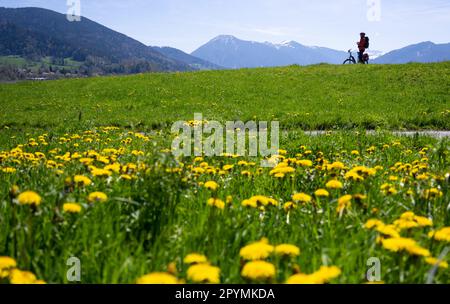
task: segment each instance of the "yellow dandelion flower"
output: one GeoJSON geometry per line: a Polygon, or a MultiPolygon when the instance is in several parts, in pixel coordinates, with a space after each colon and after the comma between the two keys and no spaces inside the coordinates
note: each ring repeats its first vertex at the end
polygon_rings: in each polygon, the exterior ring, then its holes
{"type": "Polygon", "coordinates": [[[450,242],[450,227],[445,227],[441,229],[436,231],[432,231],[429,233],[429,237],[434,239],[438,241],[450,242]]]}
{"type": "Polygon", "coordinates": [[[336,180],[332,180],[328,182],[327,181],[326,188],[331,189],[341,189],[343,188],[343,184],[340,181],[336,180]]]}
{"type": "Polygon", "coordinates": [[[138,279],[137,279],[136,283],[139,284],[178,284],[178,279],[174,276],[172,274],[161,272],[154,272],[156,273],[151,273],[143,276],[138,279]]]}
{"type": "Polygon", "coordinates": [[[80,213],[82,209],[81,205],[76,203],[65,203],[63,206],[63,211],[67,213],[80,213]]]}
{"type": "Polygon", "coordinates": [[[275,248],[275,252],[277,255],[293,257],[300,255],[300,250],[297,246],[289,244],[280,244],[282,245],[277,245],[275,248]]]}
{"type": "Polygon", "coordinates": [[[88,197],[88,201],[91,203],[97,202],[102,203],[107,201],[108,199],[107,195],[105,193],[101,192],[92,192],[94,193],[90,193],[88,197]]]}
{"type": "Polygon", "coordinates": [[[299,166],[304,167],[312,167],[313,164],[311,160],[299,160],[295,163],[299,166]]]}
{"type": "Polygon", "coordinates": [[[382,221],[375,219],[370,219],[365,223],[364,228],[369,229],[377,228],[385,225],[384,224],[382,221]]]}
{"type": "Polygon", "coordinates": [[[225,204],[222,200],[215,198],[210,198],[207,203],[209,205],[207,206],[215,207],[221,210],[224,210],[225,208],[225,204]]]}
{"type": "Polygon", "coordinates": [[[342,272],[341,272],[340,268],[339,268],[335,266],[321,266],[319,270],[312,274],[313,278],[317,281],[321,283],[326,283],[340,276],[342,272]]]}
{"type": "Polygon", "coordinates": [[[205,188],[212,191],[216,191],[218,189],[219,185],[214,181],[209,181],[204,184],[204,186],[205,188]]]}
{"type": "Polygon", "coordinates": [[[309,284],[318,284],[320,283],[315,280],[317,279],[311,276],[312,275],[302,274],[296,274],[294,275],[293,275],[287,279],[286,284],[298,285],[309,284]]]}
{"type": "Polygon", "coordinates": [[[335,266],[322,266],[319,270],[311,274],[297,274],[289,277],[286,283],[289,284],[323,284],[327,283],[341,275],[341,269],[335,266]]]}
{"type": "Polygon", "coordinates": [[[88,177],[81,175],[75,175],[73,179],[75,183],[76,184],[80,186],[87,186],[91,184],[92,182],[88,177]]]}
{"type": "Polygon", "coordinates": [[[3,270],[7,269],[14,268],[17,266],[17,262],[13,258],[4,256],[0,256],[0,271],[3,270]]]}
{"type": "Polygon", "coordinates": [[[327,197],[329,196],[329,192],[327,190],[323,189],[319,189],[315,191],[315,196],[318,197],[327,197]]]}
{"type": "Polygon", "coordinates": [[[445,261],[443,261],[433,257],[428,257],[424,259],[426,263],[434,266],[438,266],[440,268],[447,269],[448,267],[448,263],[445,261]]]}
{"type": "Polygon", "coordinates": [[[248,260],[262,260],[267,258],[271,255],[274,250],[274,246],[270,245],[267,240],[263,239],[263,240],[250,244],[240,249],[240,255],[243,259],[248,260]]]}
{"type": "Polygon", "coordinates": [[[191,266],[190,266],[187,271],[187,278],[191,281],[195,283],[204,283],[219,284],[220,282],[220,268],[206,264],[196,264],[191,266]]]}
{"type": "Polygon", "coordinates": [[[297,208],[297,205],[292,202],[288,202],[283,205],[283,209],[287,212],[289,211],[297,208]]]}
{"type": "Polygon", "coordinates": [[[32,205],[36,206],[40,205],[42,200],[40,196],[36,192],[32,191],[26,191],[22,193],[17,197],[19,204],[24,205],[32,205]]]}
{"type": "Polygon", "coordinates": [[[206,263],[208,262],[207,257],[201,254],[195,253],[190,253],[192,254],[188,254],[184,259],[184,263],[187,264],[201,264],[206,263]]]}
{"type": "Polygon", "coordinates": [[[351,195],[347,195],[343,196],[338,199],[338,203],[337,212],[341,212],[346,209],[348,209],[351,207],[351,203],[352,197],[351,195]]]}
{"type": "Polygon", "coordinates": [[[252,261],[247,263],[246,263],[243,268],[241,273],[242,277],[255,281],[266,281],[271,279],[275,276],[276,272],[275,267],[273,264],[263,261],[252,261]]]}
{"type": "Polygon", "coordinates": [[[386,239],[382,241],[382,244],[384,248],[390,251],[395,252],[405,251],[413,255],[415,255],[427,257],[431,255],[429,251],[419,246],[415,240],[407,238],[397,237],[399,238],[392,238],[386,239]]]}
{"type": "Polygon", "coordinates": [[[292,196],[292,199],[294,202],[309,203],[312,201],[312,197],[304,193],[297,193],[292,196]]]}
{"type": "Polygon", "coordinates": [[[13,284],[35,284],[37,281],[36,277],[33,273],[26,271],[22,271],[18,269],[12,269],[10,273],[10,283],[13,284]]]}

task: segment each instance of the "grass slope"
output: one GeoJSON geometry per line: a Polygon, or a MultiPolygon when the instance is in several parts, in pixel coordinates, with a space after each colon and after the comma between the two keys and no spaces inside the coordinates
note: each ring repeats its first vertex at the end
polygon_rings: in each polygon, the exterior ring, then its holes
{"type": "Polygon", "coordinates": [[[450,129],[449,111],[450,107],[450,62],[435,64],[379,65],[361,66],[341,66],[321,65],[305,67],[291,66],[292,67],[163,74],[146,74],[123,77],[110,77],[42,82],[27,82],[0,85],[0,102],[2,109],[0,116],[0,125],[37,127],[36,126],[76,125],[80,122],[84,125],[159,126],[181,119],[193,119],[194,112],[202,112],[207,119],[228,120],[280,120],[283,128],[327,129],[355,127],[397,129],[420,129],[425,128],[450,129]]]}

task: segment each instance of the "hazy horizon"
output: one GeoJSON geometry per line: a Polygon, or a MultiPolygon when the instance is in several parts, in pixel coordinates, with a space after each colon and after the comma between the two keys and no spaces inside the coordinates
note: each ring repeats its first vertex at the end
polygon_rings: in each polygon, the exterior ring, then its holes
{"type": "MultiPolygon", "coordinates": [[[[450,42],[450,17],[450,0],[431,0],[427,3],[417,0],[396,0],[392,1],[382,0],[353,0],[337,1],[325,0],[319,3],[294,0],[250,0],[246,1],[228,0],[199,0],[194,3],[178,0],[132,0],[128,1],[110,0],[101,0],[91,1],[81,0],[81,15],[103,25],[137,40],[147,45],[175,47],[189,53],[219,35],[231,35],[243,40],[277,43],[284,41],[296,41],[307,46],[318,46],[341,50],[354,48],[360,31],[365,31],[371,37],[371,49],[386,52],[425,41],[431,41],[438,44],[450,42]]],[[[53,10],[62,13],[68,13],[67,0],[0,0],[0,7],[39,7],[53,10]]]]}

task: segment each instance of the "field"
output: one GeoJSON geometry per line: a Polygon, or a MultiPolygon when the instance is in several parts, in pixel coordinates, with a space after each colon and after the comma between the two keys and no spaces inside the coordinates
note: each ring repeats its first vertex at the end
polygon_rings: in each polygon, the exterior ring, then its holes
{"type": "Polygon", "coordinates": [[[363,68],[359,66],[334,66],[322,65],[307,67],[293,67],[268,69],[245,69],[237,71],[221,71],[166,74],[145,74],[137,76],[95,78],[75,80],[64,80],[40,83],[26,82],[10,85],[0,85],[0,100],[3,108],[0,114],[0,126],[35,127],[82,126],[111,125],[131,127],[145,127],[162,128],[177,120],[193,119],[194,112],[203,113],[204,117],[211,120],[279,120],[284,128],[321,129],[351,129],[359,127],[369,129],[450,129],[450,62],[435,64],[414,64],[394,66],[369,65],[363,68]]]}
{"type": "MultiPolygon", "coordinates": [[[[388,130],[411,129],[450,129],[449,63],[422,65],[352,67],[318,66],[129,76],[0,85],[0,127],[0,283],[68,283],[73,264],[67,262],[74,256],[80,261],[81,283],[368,283],[367,274],[379,261],[381,268],[378,279],[385,283],[450,283],[446,251],[450,239],[449,188],[449,141],[420,136],[400,137],[392,135],[388,130]],[[177,120],[192,120],[195,112],[203,113],[205,120],[279,120],[283,131],[280,152],[270,160],[278,164],[273,168],[260,167],[260,158],[232,155],[218,157],[190,156],[175,158],[170,149],[174,134],[170,134],[170,124],[177,120]],[[339,131],[314,137],[304,135],[303,129],[326,129],[339,131]],[[377,129],[373,134],[366,134],[365,129],[377,129]]],[[[207,121],[189,121],[191,125],[208,125],[207,121]]]]}

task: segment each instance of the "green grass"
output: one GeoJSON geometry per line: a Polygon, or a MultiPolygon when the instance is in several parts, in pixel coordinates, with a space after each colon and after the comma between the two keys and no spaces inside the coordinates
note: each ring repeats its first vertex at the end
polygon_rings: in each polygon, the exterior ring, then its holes
{"type": "MultiPolygon", "coordinates": [[[[380,129],[449,129],[449,63],[395,66],[320,66],[146,75],[6,84],[0,86],[0,255],[15,258],[18,268],[32,272],[39,278],[51,283],[67,283],[67,259],[74,256],[81,260],[82,283],[133,283],[144,274],[169,270],[169,263],[176,263],[176,277],[191,283],[183,259],[188,253],[196,252],[206,255],[211,264],[221,269],[221,283],[241,283],[252,282],[240,275],[244,262],[240,256],[240,248],[265,237],[274,245],[287,243],[300,247],[300,256],[285,259],[272,255],[266,259],[276,266],[276,274],[269,282],[282,283],[295,272],[312,273],[324,265],[339,267],[343,273],[331,283],[366,283],[367,259],[374,257],[381,259],[381,279],[387,283],[426,283],[433,265],[407,251],[391,252],[377,241],[383,234],[363,227],[370,218],[391,224],[407,211],[432,220],[432,226],[398,230],[400,236],[414,240],[432,256],[438,257],[448,244],[428,237],[431,231],[450,226],[449,200],[449,141],[420,136],[398,137],[380,129]],[[278,178],[270,174],[271,168],[259,168],[259,158],[239,157],[174,158],[168,149],[174,136],[167,127],[175,120],[193,119],[194,112],[202,112],[207,120],[280,120],[282,129],[281,148],[286,150],[285,161],[295,171],[278,178]],[[255,195],[265,195],[279,202],[262,210],[243,206],[241,202],[255,195]],[[344,177],[355,166],[377,168],[376,173],[358,182],[344,177]],[[334,178],[343,182],[343,189],[331,190],[328,198],[316,198],[313,193],[334,178]],[[283,207],[299,191],[312,196],[312,201],[287,212],[283,207]],[[43,199],[39,206],[21,205],[17,195],[27,190],[35,191],[43,199]],[[313,137],[307,136],[299,129],[338,129],[342,131],[313,137]],[[89,203],[87,197],[94,191],[105,192],[109,199],[104,203],[89,203]],[[62,208],[66,202],[77,202],[83,207],[80,214],[66,214],[62,208]],[[233,197],[223,210],[207,205],[208,199],[215,197],[225,201],[228,196],[233,197]],[[110,177],[97,176],[95,168],[105,168],[106,163],[119,165],[120,171],[110,170],[110,177]],[[351,205],[338,214],[338,198],[352,194],[351,205]],[[91,178],[92,183],[84,187],[74,185],[73,178],[76,174],[91,178]],[[216,193],[206,189],[202,183],[214,180],[220,185],[216,193]],[[341,161],[346,168],[330,169],[325,165],[341,161]],[[206,167],[213,171],[195,174],[193,168],[206,167]],[[313,167],[302,167],[297,160],[310,160],[313,167]],[[229,172],[222,172],[223,165],[235,165],[229,172]],[[79,157],[90,158],[91,165],[81,163],[79,157]],[[384,191],[385,183],[394,189],[390,195],[384,191]],[[365,128],[378,128],[373,134],[365,134],[365,128]],[[430,188],[437,193],[436,197],[426,196],[430,188]],[[97,127],[107,125],[121,126],[115,129],[97,127]],[[358,194],[366,195],[361,202],[354,196],[358,194]],[[250,171],[250,177],[244,176],[242,171],[250,171]],[[243,160],[256,164],[241,165],[243,160]]],[[[432,279],[434,283],[450,283],[450,271],[441,268],[432,279]]],[[[0,268],[0,283],[10,281],[0,268]]]]}
{"type": "Polygon", "coordinates": [[[279,120],[283,128],[322,129],[349,128],[361,127],[371,129],[450,129],[450,62],[434,64],[343,66],[320,65],[316,66],[254,69],[165,74],[147,74],[123,77],[110,77],[44,82],[27,82],[0,85],[0,98],[2,109],[0,116],[0,125],[39,127],[78,124],[80,119],[82,125],[163,126],[177,120],[193,119],[193,112],[203,113],[206,119],[231,120],[279,120]]]}

